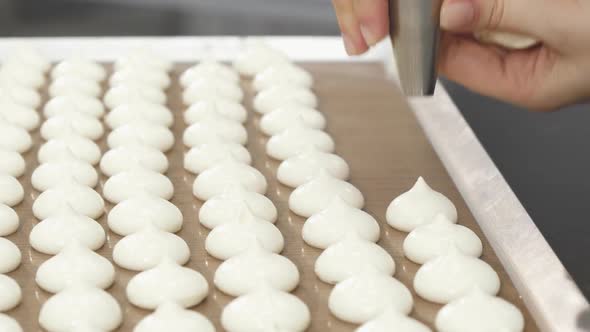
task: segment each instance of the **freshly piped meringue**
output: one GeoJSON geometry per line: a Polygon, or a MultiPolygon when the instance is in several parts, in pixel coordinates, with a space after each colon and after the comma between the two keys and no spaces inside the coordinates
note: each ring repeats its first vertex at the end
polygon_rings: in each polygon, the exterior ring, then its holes
{"type": "Polygon", "coordinates": [[[369,269],[361,273],[355,275],[337,284],[333,289],[329,297],[329,308],[331,313],[341,320],[355,324],[361,324],[375,318],[387,309],[394,310],[402,314],[407,314],[412,310],[413,300],[411,293],[403,284],[391,276],[369,269]]]}
{"type": "Polygon", "coordinates": [[[56,186],[41,193],[34,202],[32,207],[33,213],[37,219],[42,220],[51,217],[58,216],[67,212],[83,215],[93,219],[98,219],[104,212],[104,201],[101,195],[91,188],[77,183],[64,183],[56,186]]]}
{"type": "Polygon", "coordinates": [[[192,269],[180,266],[175,262],[165,258],[163,261],[153,268],[146,270],[134,276],[127,285],[126,290],[127,297],[131,303],[141,308],[152,310],[165,303],[172,302],[186,308],[194,306],[200,303],[208,295],[208,284],[205,278],[198,272],[192,269]]]}
{"type": "Polygon", "coordinates": [[[57,64],[53,69],[51,73],[51,78],[54,80],[63,76],[76,76],[85,79],[96,81],[102,81],[106,76],[106,71],[103,66],[91,60],[80,58],[73,58],[64,60],[57,64]]]}
{"type": "Polygon", "coordinates": [[[491,295],[497,294],[500,288],[500,281],[498,275],[489,264],[479,259],[470,256],[466,256],[456,251],[426,262],[416,273],[414,280],[414,288],[417,294],[428,301],[444,304],[450,302],[468,294],[473,288],[478,287],[483,291],[491,295]]]}
{"type": "Polygon", "coordinates": [[[19,153],[24,153],[28,151],[32,146],[32,139],[30,135],[26,130],[19,126],[2,121],[0,121],[0,149],[18,152],[19,153]]]}
{"type": "Polygon", "coordinates": [[[159,332],[167,330],[182,332],[215,332],[215,329],[212,323],[203,315],[195,311],[186,309],[174,302],[168,302],[161,305],[151,314],[142,319],[136,326],[133,331],[136,332],[159,332]]]}
{"type": "Polygon", "coordinates": [[[24,174],[26,168],[26,164],[24,159],[21,154],[15,151],[0,149],[0,174],[5,174],[10,175],[14,177],[19,177],[24,174]]]}
{"type": "Polygon", "coordinates": [[[93,140],[98,140],[104,135],[104,129],[101,122],[92,116],[81,113],[70,112],[56,115],[46,120],[41,127],[41,136],[46,140],[70,136],[81,136],[93,140]]]}
{"type": "Polygon", "coordinates": [[[10,207],[4,204],[0,204],[0,236],[7,236],[13,234],[18,228],[20,224],[20,219],[17,213],[10,207]]]}
{"type": "Polygon", "coordinates": [[[18,126],[28,131],[32,131],[38,127],[40,122],[40,117],[38,113],[35,109],[17,104],[8,100],[2,100],[0,103],[0,118],[4,121],[10,124],[18,126]]]}
{"type": "Polygon", "coordinates": [[[326,120],[323,114],[314,109],[300,106],[295,104],[291,105],[282,106],[269,113],[264,114],[260,122],[260,128],[263,133],[270,136],[279,134],[293,125],[294,122],[301,121],[304,126],[310,128],[323,130],[326,126],[326,120]]]}
{"type": "Polygon", "coordinates": [[[303,107],[316,108],[318,105],[318,100],[314,93],[308,89],[290,85],[281,85],[279,86],[274,86],[259,92],[254,99],[253,104],[255,111],[262,114],[269,113],[287,104],[298,105],[303,107]]]}
{"type": "Polygon", "coordinates": [[[335,148],[335,144],[332,138],[326,133],[320,130],[306,127],[299,120],[290,127],[279,134],[271,137],[266,144],[266,151],[268,155],[275,159],[284,160],[310,150],[315,149],[322,152],[332,153],[335,148]]]}
{"type": "Polygon", "coordinates": [[[17,205],[23,200],[24,196],[24,190],[21,184],[17,179],[10,175],[0,175],[0,203],[7,205],[11,207],[17,205]]]}
{"type": "Polygon", "coordinates": [[[242,89],[237,84],[213,77],[207,78],[197,78],[187,87],[185,89],[182,96],[183,97],[183,101],[187,106],[203,100],[220,99],[235,102],[241,102],[244,96],[242,89]]]}
{"type": "Polygon", "coordinates": [[[105,241],[105,232],[101,225],[92,219],[82,215],[71,214],[69,215],[62,215],[46,218],[33,227],[29,236],[29,241],[32,247],[39,252],[51,255],[56,255],[66,247],[74,242],[78,242],[78,244],[92,250],[96,250],[102,247],[105,241]]]}
{"type": "Polygon", "coordinates": [[[244,206],[240,214],[233,217],[231,221],[216,227],[208,234],[205,243],[205,249],[211,255],[221,260],[226,260],[232,257],[239,255],[244,252],[258,246],[266,251],[274,253],[279,253],[283,250],[284,244],[284,239],[279,229],[271,223],[252,215],[248,208],[244,206]]]}
{"type": "Polygon", "coordinates": [[[21,327],[17,321],[11,317],[5,314],[0,313],[0,330],[4,332],[23,332],[22,328],[21,327]]]}
{"type": "Polygon", "coordinates": [[[186,263],[190,257],[190,251],[185,241],[175,234],[160,230],[150,225],[140,231],[124,237],[113,247],[113,259],[117,265],[130,270],[143,271],[154,267],[161,263],[163,260],[168,259],[182,265],[186,263]]]}
{"type": "Polygon", "coordinates": [[[24,87],[8,82],[4,81],[0,81],[0,100],[6,100],[12,103],[16,103],[22,106],[35,109],[41,104],[41,97],[38,91],[33,89],[24,87]]]}
{"type": "Polygon", "coordinates": [[[130,123],[132,124],[123,125],[115,129],[108,135],[107,140],[108,146],[112,149],[121,146],[131,144],[138,144],[150,146],[164,152],[170,150],[174,144],[174,135],[169,129],[163,126],[146,123],[130,123]]]}
{"type": "Polygon", "coordinates": [[[244,145],[247,141],[248,135],[246,129],[239,123],[221,118],[214,119],[210,118],[195,123],[189,126],[183,133],[183,141],[186,146],[193,147],[207,143],[218,142],[231,142],[244,145]]]}
{"type": "Polygon", "coordinates": [[[395,263],[391,256],[380,246],[372,242],[360,238],[354,233],[349,233],[340,241],[330,246],[322,252],[316,261],[314,270],[319,279],[327,283],[334,284],[340,282],[369,268],[371,268],[385,275],[393,275],[395,272],[395,263]]]}
{"type": "Polygon", "coordinates": [[[41,145],[38,151],[37,157],[39,162],[42,163],[75,159],[94,165],[98,163],[101,157],[101,151],[97,144],[91,140],[83,137],[75,136],[69,136],[49,140],[41,145]]]}
{"type": "Polygon", "coordinates": [[[166,107],[164,105],[140,101],[137,101],[129,103],[123,104],[115,108],[108,113],[105,118],[105,122],[110,128],[114,129],[127,124],[139,123],[147,123],[167,127],[171,127],[174,121],[172,112],[166,107]]]}
{"type": "Polygon", "coordinates": [[[104,115],[105,111],[103,104],[99,99],[93,97],[81,95],[65,95],[63,96],[58,96],[50,99],[46,104],[44,108],[44,116],[49,117],[63,113],[69,113],[73,112],[82,113],[98,118],[102,117],[104,115]]]}
{"type": "Polygon", "coordinates": [[[351,234],[364,241],[377,242],[380,235],[380,229],[376,220],[369,214],[357,208],[352,207],[343,201],[341,198],[337,197],[322,211],[309,217],[303,225],[302,234],[302,238],[307,244],[317,248],[324,249],[334,245],[345,238],[347,234],[351,234]]]}
{"type": "Polygon", "coordinates": [[[252,160],[250,153],[245,147],[236,143],[215,142],[211,143],[206,143],[192,148],[184,155],[184,168],[193,173],[198,174],[227,160],[234,160],[241,163],[247,164],[251,164],[252,160]]]}
{"type": "Polygon", "coordinates": [[[267,183],[266,179],[262,173],[252,166],[234,161],[227,161],[208,169],[198,175],[193,184],[193,194],[198,198],[202,200],[207,200],[215,196],[223,193],[226,187],[233,185],[241,185],[244,189],[262,194],[266,193],[267,183]]]}
{"type": "Polygon", "coordinates": [[[269,67],[277,64],[288,63],[289,61],[286,55],[279,51],[262,44],[257,43],[256,45],[250,45],[243,53],[239,54],[233,64],[234,68],[241,74],[245,76],[254,76],[263,71],[269,67]]]}
{"type": "Polygon", "coordinates": [[[389,309],[389,308],[374,319],[368,321],[354,331],[357,332],[389,332],[393,331],[414,332],[432,332],[431,329],[422,323],[412,318],[400,313],[394,309],[389,309]]]}
{"type": "Polygon", "coordinates": [[[247,208],[256,217],[272,223],[276,222],[277,218],[277,210],[272,201],[265,196],[255,192],[245,190],[242,186],[237,185],[235,186],[228,186],[221,194],[213,196],[202,205],[199,211],[199,222],[207,228],[212,229],[216,227],[230,222],[234,222],[242,209],[247,208]]]}
{"type": "Polygon", "coordinates": [[[277,178],[281,183],[290,187],[295,188],[309,181],[322,170],[334,177],[343,180],[349,179],[350,169],[346,161],[336,154],[318,151],[314,149],[310,149],[285,160],[280,164],[277,170],[277,178]]]}
{"type": "Polygon", "coordinates": [[[425,224],[416,228],[408,234],[403,243],[403,251],[405,256],[414,262],[419,264],[423,264],[432,259],[449,253],[450,251],[457,250],[463,254],[474,257],[479,257],[482,253],[482,243],[478,236],[468,228],[451,222],[443,215],[439,213],[431,223],[425,224]]]}
{"type": "Polygon", "coordinates": [[[44,290],[53,293],[57,293],[78,284],[82,284],[105,289],[111,286],[114,280],[115,270],[112,264],[105,258],[75,241],[67,245],[56,255],[41,264],[37,270],[35,278],[36,283],[44,290]]]}
{"type": "Polygon", "coordinates": [[[247,118],[247,111],[240,103],[219,99],[213,100],[209,99],[207,100],[203,100],[193,104],[185,111],[184,116],[185,123],[190,125],[205,119],[213,117],[216,115],[220,115],[227,119],[241,123],[245,122],[247,118]]]}
{"type": "Polygon", "coordinates": [[[136,144],[130,144],[128,145],[123,145],[107,151],[102,158],[100,164],[101,171],[108,176],[112,176],[121,172],[130,171],[137,169],[144,169],[154,171],[160,173],[165,173],[168,169],[169,164],[166,155],[158,149],[152,147],[136,144]]]}
{"type": "Polygon", "coordinates": [[[113,109],[123,104],[135,102],[148,102],[165,105],[167,99],[165,93],[156,88],[145,85],[135,84],[122,84],[110,88],[105,94],[104,99],[103,98],[105,104],[109,109],[113,109]]]}
{"type": "Polygon", "coordinates": [[[102,90],[100,86],[96,81],[78,76],[75,75],[59,76],[53,80],[49,87],[49,95],[53,97],[72,94],[77,95],[84,95],[92,97],[99,97],[102,90]]]}
{"type": "MultiPolygon", "coordinates": [[[[13,279],[5,275],[0,274],[0,294],[3,294],[0,297],[0,312],[6,311],[10,310],[15,307],[21,302],[22,298],[22,292],[20,287],[18,283],[13,279]]],[[[5,330],[0,329],[1,331],[5,330]]]]}
{"type": "Polygon", "coordinates": [[[2,66],[0,69],[0,80],[13,83],[27,88],[35,89],[39,89],[43,84],[45,80],[45,77],[43,72],[36,68],[32,68],[22,63],[14,61],[9,61],[7,62],[3,62],[2,66]]]}
{"type": "Polygon", "coordinates": [[[4,273],[10,272],[14,270],[20,265],[21,261],[21,253],[18,247],[12,242],[4,238],[0,237],[0,275],[4,273]]]}
{"type": "Polygon", "coordinates": [[[299,284],[299,272],[296,266],[287,258],[272,252],[267,251],[261,247],[255,245],[249,250],[230,258],[222,263],[215,272],[214,281],[215,286],[225,293],[234,296],[239,296],[254,292],[262,287],[266,287],[287,292],[291,291],[299,284]]]}
{"type": "Polygon", "coordinates": [[[421,176],[412,188],[408,191],[402,194],[393,200],[387,209],[386,218],[389,225],[401,231],[408,232],[423,224],[432,222],[437,214],[443,214],[450,221],[454,223],[457,221],[457,211],[453,203],[446,197],[442,194],[431,189],[421,176]]]}
{"type": "Polygon", "coordinates": [[[305,88],[311,88],[313,81],[311,74],[304,69],[296,65],[289,63],[279,63],[281,64],[271,65],[256,75],[253,81],[253,86],[257,92],[279,85],[290,85],[305,88]]]}
{"type": "Polygon", "coordinates": [[[111,86],[134,84],[144,85],[164,90],[170,86],[171,80],[169,76],[165,72],[157,70],[145,70],[138,66],[127,66],[119,70],[115,71],[110,78],[109,82],[111,86]]]}
{"type": "Polygon", "coordinates": [[[492,296],[478,289],[475,289],[466,295],[451,302],[443,307],[438,313],[435,320],[436,330],[442,332],[468,332],[477,331],[488,332],[499,331],[520,332],[524,330],[524,317],[518,308],[512,304],[498,297],[492,296]]]}
{"type": "Polygon", "coordinates": [[[164,199],[154,196],[142,195],[140,196],[132,197],[119,203],[112,208],[108,215],[108,224],[110,229],[114,232],[120,235],[125,236],[138,232],[150,225],[164,231],[172,233],[178,232],[182,228],[183,216],[180,210],[172,203],[164,199]]]}
{"type": "Polygon", "coordinates": [[[239,74],[231,68],[214,60],[205,60],[189,68],[182,73],[180,77],[180,83],[185,88],[189,86],[194,81],[202,78],[215,77],[234,83],[238,83],[240,79],[239,74]]]}
{"type": "Polygon", "coordinates": [[[111,331],[116,329],[122,322],[122,312],[118,303],[110,294],[99,288],[85,285],[76,285],[56,294],[47,300],[41,308],[39,316],[39,322],[42,327],[50,332],[75,331],[80,331],[84,329],[91,329],[101,331],[111,331]]]}
{"type": "Polygon", "coordinates": [[[289,208],[295,213],[304,217],[309,217],[327,208],[334,199],[338,197],[351,206],[360,209],[364,207],[364,198],[361,192],[353,185],[345,181],[333,177],[324,171],[322,171],[306,183],[296,188],[291,194],[289,198],[289,208]]]}
{"type": "Polygon", "coordinates": [[[43,191],[67,182],[74,182],[91,187],[95,187],[98,182],[98,175],[95,169],[90,165],[81,161],[72,159],[74,160],[49,162],[39,165],[33,172],[31,176],[31,183],[34,188],[39,191],[43,191]]]}
{"type": "Polygon", "coordinates": [[[160,197],[167,200],[171,199],[174,193],[174,188],[172,183],[168,177],[157,172],[141,169],[137,169],[132,171],[126,171],[118,173],[107,180],[103,186],[103,194],[106,199],[113,203],[118,203],[124,200],[135,197],[139,195],[152,195],[160,197]]]}
{"type": "Polygon", "coordinates": [[[268,288],[264,288],[254,292],[238,297],[231,302],[223,309],[221,317],[221,322],[224,329],[229,332],[239,332],[280,331],[302,332],[306,330],[310,323],[311,316],[308,307],[297,297],[291,294],[281,291],[268,288]]]}
{"type": "Polygon", "coordinates": [[[120,71],[129,68],[139,68],[143,70],[150,71],[168,72],[172,69],[173,63],[160,55],[146,48],[141,47],[133,50],[129,53],[118,58],[115,62],[115,70],[120,71]]]}

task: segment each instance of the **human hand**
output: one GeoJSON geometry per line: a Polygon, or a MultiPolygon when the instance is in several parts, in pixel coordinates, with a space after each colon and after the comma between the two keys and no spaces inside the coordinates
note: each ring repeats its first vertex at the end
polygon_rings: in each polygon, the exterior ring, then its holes
{"type": "MultiPolygon", "coordinates": [[[[590,1],[580,0],[444,0],[441,15],[442,36],[439,61],[439,73],[477,92],[535,110],[549,110],[590,98],[590,1]],[[494,45],[482,43],[473,38],[473,32],[491,30],[515,32],[536,38],[543,43],[538,46],[524,50],[507,50],[494,45]]],[[[347,52],[352,55],[361,54],[388,34],[388,0],[333,0],[347,52]]]]}

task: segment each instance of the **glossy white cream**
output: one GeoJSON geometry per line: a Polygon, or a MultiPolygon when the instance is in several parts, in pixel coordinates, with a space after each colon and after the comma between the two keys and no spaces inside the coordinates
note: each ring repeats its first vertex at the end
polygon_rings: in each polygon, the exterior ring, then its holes
{"type": "Polygon", "coordinates": [[[259,246],[253,246],[251,249],[230,258],[225,261],[219,266],[215,272],[214,281],[215,286],[225,293],[234,296],[239,296],[255,292],[260,289],[266,287],[282,291],[289,292],[293,290],[299,283],[299,272],[295,264],[285,257],[275,253],[270,252],[259,246]]]}
{"type": "Polygon", "coordinates": [[[205,78],[196,78],[191,84],[185,88],[182,96],[185,104],[190,105],[205,100],[213,100],[220,99],[238,103],[242,101],[244,94],[242,90],[238,84],[214,77],[209,77],[205,78]]]}
{"type": "Polygon", "coordinates": [[[24,153],[28,151],[32,146],[32,139],[30,135],[26,130],[19,126],[2,121],[0,121],[0,148],[5,150],[14,151],[18,153],[24,153]]]}
{"type": "Polygon", "coordinates": [[[266,179],[262,173],[252,166],[234,161],[227,161],[204,171],[197,176],[193,184],[193,194],[198,198],[202,200],[207,200],[215,196],[223,193],[229,186],[241,185],[244,189],[262,194],[266,193],[267,183],[266,179]]]}
{"type": "Polygon", "coordinates": [[[23,332],[23,331],[19,323],[14,319],[6,314],[0,313],[0,330],[4,332],[23,332]]]}
{"type": "Polygon", "coordinates": [[[35,278],[36,283],[44,290],[52,293],[56,293],[64,290],[70,287],[81,284],[105,289],[111,286],[114,280],[115,274],[115,269],[109,260],[75,241],[67,245],[56,255],[50,258],[44,262],[38,267],[35,278]]]}
{"type": "Polygon", "coordinates": [[[172,112],[165,105],[141,101],[132,102],[123,104],[110,111],[105,117],[105,123],[112,129],[128,124],[139,123],[145,123],[167,127],[171,127],[174,121],[172,112]]]}
{"type": "Polygon", "coordinates": [[[160,230],[152,226],[148,226],[140,231],[124,237],[113,247],[113,259],[117,265],[129,270],[140,271],[144,271],[152,268],[156,266],[166,259],[170,260],[182,265],[186,263],[190,257],[190,251],[185,241],[175,234],[160,230]]]}
{"type": "Polygon", "coordinates": [[[412,310],[413,300],[411,293],[403,284],[391,276],[370,269],[355,275],[337,284],[330,293],[328,305],[331,313],[341,320],[355,324],[362,324],[377,317],[387,309],[394,310],[402,314],[407,314],[412,310]]]}
{"type": "Polygon", "coordinates": [[[214,60],[204,60],[189,68],[182,73],[180,77],[181,86],[185,87],[189,86],[193,81],[201,78],[216,77],[225,80],[229,82],[238,83],[240,79],[239,74],[233,69],[226,65],[214,60]]]}
{"type": "Polygon", "coordinates": [[[14,177],[19,177],[23,175],[25,171],[26,167],[26,163],[22,155],[15,151],[10,150],[0,149],[0,174],[10,175],[14,177]]]}
{"type": "Polygon", "coordinates": [[[432,223],[421,225],[408,234],[403,243],[403,247],[404,255],[415,263],[423,264],[430,260],[449,253],[456,250],[468,256],[477,257],[481,256],[482,252],[482,243],[478,236],[472,231],[466,227],[452,223],[443,215],[439,213],[432,223]]]}
{"type": "Polygon", "coordinates": [[[21,289],[19,285],[15,280],[8,276],[0,274],[0,294],[3,294],[0,297],[0,312],[6,311],[10,310],[14,308],[21,302],[22,298],[22,293],[21,289]]]}
{"type": "Polygon", "coordinates": [[[194,306],[200,303],[208,295],[208,284],[204,277],[197,271],[179,265],[175,262],[167,259],[165,259],[153,268],[146,270],[134,276],[127,285],[126,290],[127,297],[132,304],[144,309],[154,310],[161,305],[172,302],[186,308],[194,306]]]}
{"type": "Polygon", "coordinates": [[[290,187],[295,188],[309,181],[319,174],[323,170],[336,178],[343,180],[348,180],[350,173],[350,169],[346,161],[336,154],[319,151],[314,149],[310,149],[284,160],[279,166],[277,170],[277,178],[281,183],[290,187]]]}
{"type": "Polygon", "coordinates": [[[307,151],[314,150],[330,153],[334,151],[335,147],[334,140],[326,133],[320,130],[306,127],[300,122],[295,122],[292,126],[280,133],[271,137],[266,144],[266,153],[273,158],[279,160],[285,160],[307,151]]]}
{"type": "Polygon", "coordinates": [[[20,224],[20,219],[18,215],[14,209],[4,204],[0,204],[0,236],[7,236],[12,234],[17,231],[20,224]]]}
{"type": "Polygon", "coordinates": [[[432,330],[421,322],[406,315],[400,313],[394,309],[389,308],[374,319],[368,321],[354,331],[357,332],[389,332],[393,331],[414,332],[432,332],[432,330]]]}
{"type": "Polygon", "coordinates": [[[40,106],[41,102],[41,97],[38,91],[33,89],[17,85],[11,82],[1,81],[0,79],[0,100],[7,100],[21,105],[22,106],[35,109],[40,106]]]}
{"type": "Polygon", "coordinates": [[[489,295],[479,289],[475,289],[467,295],[451,302],[443,307],[438,313],[435,320],[435,324],[437,331],[444,332],[469,332],[473,331],[492,332],[498,331],[515,332],[520,332],[524,330],[525,323],[523,315],[517,307],[501,298],[489,295]]]}
{"type": "Polygon", "coordinates": [[[33,172],[31,176],[31,184],[37,191],[44,191],[59,185],[67,183],[76,183],[90,187],[95,187],[98,182],[98,174],[93,166],[79,160],[71,159],[73,160],[57,161],[44,163],[38,166],[33,172]]]}
{"type": "Polygon", "coordinates": [[[372,242],[360,238],[354,233],[349,233],[340,241],[330,246],[320,254],[315,263],[314,271],[321,281],[331,284],[335,284],[355,275],[359,274],[368,269],[372,269],[382,274],[392,276],[395,271],[395,264],[393,258],[380,246],[372,242]]]}
{"type": "Polygon", "coordinates": [[[248,135],[246,129],[240,124],[236,122],[218,117],[217,119],[209,118],[195,123],[189,126],[183,133],[183,141],[186,146],[191,147],[199,146],[203,144],[217,142],[222,142],[235,143],[243,145],[247,143],[248,135]]]}
{"type": "Polygon", "coordinates": [[[112,86],[132,84],[144,85],[163,90],[168,88],[172,81],[166,72],[158,70],[146,70],[140,66],[130,65],[115,71],[111,76],[108,83],[112,86]]]}
{"type": "Polygon", "coordinates": [[[215,329],[212,323],[203,315],[195,311],[185,309],[174,302],[168,302],[161,305],[151,314],[142,319],[135,327],[133,331],[136,332],[159,332],[168,330],[182,332],[215,332],[215,329]]]}
{"type": "Polygon", "coordinates": [[[347,204],[352,207],[361,209],[364,205],[364,198],[361,192],[353,185],[345,181],[333,177],[323,170],[320,173],[304,184],[298,187],[290,194],[288,203],[291,210],[298,215],[305,217],[309,217],[320,212],[328,207],[332,201],[338,197],[347,204]]]}
{"type": "Polygon", "coordinates": [[[121,324],[123,317],[122,311],[118,303],[110,294],[99,288],[82,285],[77,285],[58,293],[47,300],[41,308],[39,316],[39,322],[42,327],[50,332],[75,331],[89,330],[98,331],[113,331],[121,324]]]}
{"type": "Polygon", "coordinates": [[[61,161],[73,159],[77,159],[95,166],[100,161],[101,155],[101,151],[97,144],[91,140],[83,137],[75,136],[69,136],[49,140],[41,145],[38,151],[37,157],[39,162],[42,163],[57,161],[61,161]]]}
{"type": "Polygon", "coordinates": [[[0,274],[10,272],[16,269],[20,265],[22,257],[21,253],[18,247],[12,242],[5,238],[0,237],[0,274]]]}
{"type": "Polygon", "coordinates": [[[220,115],[227,119],[241,123],[245,122],[247,118],[247,112],[243,105],[239,103],[221,99],[206,99],[192,104],[184,113],[184,117],[185,123],[189,124],[189,125],[211,117],[216,115],[220,115]]]}
{"type": "Polygon", "coordinates": [[[85,79],[92,80],[98,82],[103,80],[106,76],[106,71],[103,66],[93,61],[79,57],[64,60],[59,63],[52,69],[51,74],[52,81],[63,76],[76,76],[85,79]]]}
{"type": "Polygon", "coordinates": [[[104,115],[105,111],[103,104],[99,99],[93,97],[81,95],[66,95],[62,96],[58,96],[50,99],[46,104],[44,108],[44,114],[47,118],[58,114],[76,112],[92,116],[98,118],[102,117],[104,115]]]}
{"type": "Polygon", "coordinates": [[[388,224],[394,228],[405,232],[409,232],[421,225],[432,222],[437,214],[442,214],[450,221],[454,223],[457,222],[457,211],[453,203],[447,197],[431,188],[421,176],[411,189],[395,198],[387,208],[386,217],[388,224]]]}
{"type": "Polygon", "coordinates": [[[231,302],[223,309],[221,317],[221,322],[224,329],[229,332],[249,332],[272,331],[281,331],[302,332],[306,330],[310,323],[311,315],[307,306],[297,297],[291,294],[269,288],[264,288],[254,292],[238,297],[231,302]]]}
{"type": "Polygon", "coordinates": [[[183,216],[180,210],[172,203],[162,198],[155,196],[142,195],[127,199],[119,203],[112,208],[108,215],[108,225],[110,230],[120,235],[125,236],[138,232],[150,225],[164,231],[173,233],[177,232],[182,228],[183,216]]]}
{"type": "Polygon", "coordinates": [[[280,107],[271,112],[264,114],[260,121],[259,127],[263,133],[270,136],[279,134],[290,127],[295,122],[300,121],[306,127],[323,130],[326,126],[326,120],[322,113],[312,108],[304,107],[295,104],[280,107]]]}
{"type": "Polygon", "coordinates": [[[266,89],[279,85],[291,85],[310,89],[313,84],[313,78],[309,72],[299,66],[289,63],[281,63],[279,64],[275,64],[268,67],[256,75],[253,81],[253,87],[258,91],[266,89]]]}
{"type": "Polygon", "coordinates": [[[168,169],[169,164],[166,155],[158,149],[148,146],[137,144],[120,145],[113,149],[108,150],[103,156],[100,162],[100,168],[103,173],[109,177],[125,171],[132,171],[138,169],[143,169],[161,173],[165,173],[168,169]]]}
{"type": "Polygon", "coordinates": [[[46,120],[41,127],[41,136],[46,140],[57,138],[72,136],[78,136],[85,137],[92,140],[98,140],[104,135],[104,129],[101,122],[92,116],[81,113],[70,112],[56,115],[46,120]]]}
{"type": "Polygon", "coordinates": [[[491,295],[497,294],[500,288],[500,280],[498,274],[494,271],[492,267],[482,260],[470,256],[466,256],[456,251],[429,261],[420,267],[416,273],[413,284],[416,292],[420,297],[432,302],[444,304],[450,302],[468,294],[473,289],[477,287],[483,291],[491,295]]]}
{"type": "Polygon", "coordinates": [[[67,213],[72,213],[84,215],[97,220],[104,212],[104,201],[101,195],[91,188],[77,183],[66,183],[60,184],[52,188],[41,193],[35,200],[32,207],[33,213],[37,219],[42,220],[50,217],[57,216],[67,213]]]}
{"type": "Polygon", "coordinates": [[[220,225],[236,221],[241,211],[246,207],[256,217],[272,223],[276,222],[277,218],[277,210],[272,201],[262,194],[245,190],[244,188],[239,186],[229,186],[221,194],[213,196],[202,205],[199,211],[199,222],[207,228],[212,229],[220,225]]]}
{"type": "Polygon", "coordinates": [[[11,207],[19,204],[23,200],[24,196],[24,190],[21,184],[17,179],[10,175],[0,175],[0,203],[11,207]]]}
{"type": "Polygon", "coordinates": [[[91,218],[82,215],[71,214],[67,215],[60,215],[47,218],[35,225],[32,229],[29,235],[29,241],[32,247],[39,252],[51,255],[56,255],[67,246],[76,242],[80,245],[92,250],[96,250],[102,247],[105,242],[105,232],[101,225],[91,218]]]}
{"type": "Polygon", "coordinates": [[[253,105],[256,112],[263,114],[269,113],[287,104],[292,104],[312,108],[317,108],[318,102],[316,95],[308,89],[291,85],[277,85],[261,91],[256,95],[253,101],[253,105]]]}
{"type": "Polygon", "coordinates": [[[113,109],[123,104],[137,102],[149,102],[164,105],[167,99],[166,94],[159,89],[146,85],[134,83],[128,83],[126,84],[121,84],[111,87],[105,94],[103,100],[105,104],[109,109],[113,109]]]}
{"type": "Polygon", "coordinates": [[[234,160],[241,163],[247,164],[251,164],[252,158],[248,150],[242,145],[236,143],[222,142],[216,142],[212,143],[207,143],[192,148],[184,155],[184,168],[193,173],[198,174],[223,162],[229,160],[234,160]]]}
{"type": "Polygon", "coordinates": [[[52,97],[63,95],[84,95],[96,98],[100,96],[102,89],[100,85],[96,81],[72,74],[58,77],[53,80],[49,86],[49,95],[52,97]]]}
{"type": "Polygon", "coordinates": [[[120,146],[132,144],[137,144],[149,146],[157,149],[163,152],[169,151],[174,146],[174,135],[169,129],[163,126],[142,122],[132,123],[120,126],[113,130],[107,137],[107,145],[112,149],[120,146]]]}
{"type": "Polygon", "coordinates": [[[35,109],[17,104],[8,100],[2,100],[0,103],[0,119],[11,124],[21,127],[27,131],[31,131],[35,129],[39,126],[40,120],[39,113],[35,109]]]}
{"type": "Polygon", "coordinates": [[[129,171],[123,171],[109,178],[103,185],[103,195],[106,200],[113,203],[119,203],[127,199],[135,197],[139,195],[153,195],[167,200],[171,199],[174,193],[174,188],[172,183],[168,177],[157,172],[141,169],[129,171]]]}

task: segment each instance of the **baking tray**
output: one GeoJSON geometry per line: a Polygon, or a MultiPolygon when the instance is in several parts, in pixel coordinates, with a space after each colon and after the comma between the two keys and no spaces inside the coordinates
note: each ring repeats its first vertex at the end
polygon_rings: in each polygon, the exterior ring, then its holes
{"type": "MultiPolygon", "coordinates": [[[[539,331],[536,325],[511,281],[423,132],[409,106],[392,81],[387,78],[382,64],[378,62],[340,63],[302,63],[312,73],[316,81],[314,89],[320,100],[319,109],[328,119],[327,131],[335,139],[337,152],[351,165],[351,182],[362,191],[366,199],[366,210],[379,221],[382,231],[380,243],[394,258],[397,265],[396,277],[412,290],[412,279],[419,266],[404,258],[401,247],[405,234],[391,228],[384,222],[385,210],[392,199],[412,186],[418,176],[423,176],[432,187],[448,196],[457,206],[460,223],[475,231],[484,243],[483,259],[494,267],[502,281],[500,296],[517,305],[525,315],[526,331],[539,331]]],[[[264,150],[267,138],[256,128],[260,117],[251,110],[253,92],[248,81],[244,80],[243,85],[246,95],[244,103],[250,112],[247,128],[249,135],[248,149],[252,153],[254,166],[263,172],[269,183],[267,195],[275,204],[279,212],[278,226],[285,238],[285,248],[282,254],[291,259],[300,269],[301,283],[294,293],[308,305],[313,317],[309,331],[353,331],[356,326],[339,321],[328,312],[327,299],[332,286],[321,282],[313,272],[314,263],[321,251],[305,244],[300,236],[304,220],[290,212],[287,203],[290,189],[277,183],[275,175],[278,162],[267,157],[264,150]]],[[[193,175],[183,169],[183,155],[186,150],[181,139],[185,126],[181,115],[185,107],[181,101],[181,88],[178,84],[178,76],[189,64],[178,64],[172,74],[173,84],[168,91],[168,105],[175,115],[173,130],[176,140],[175,146],[168,154],[170,168],[167,174],[174,184],[176,190],[172,201],[184,214],[184,227],[178,234],[190,245],[191,257],[188,266],[202,273],[210,283],[210,294],[203,303],[193,308],[210,318],[218,330],[222,331],[219,320],[221,310],[233,298],[216,290],[212,282],[213,274],[221,262],[205,253],[204,245],[208,230],[198,223],[198,211],[202,203],[192,195],[193,175]]],[[[37,322],[40,306],[51,295],[39,288],[34,281],[35,271],[41,263],[50,257],[33,250],[28,243],[28,235],[37,221],[32,214],[31,206],[38,193],[31,188],[30,181],[31,174],[38,164],[36,154],[42,141],[37,130],[33,134],[35,147],[25,155],[28,170],[20,179],[26,193],[24,201],[16,209],[21,219],[21,226],[17,233],[8,237],[19,246],[23,254],[23,264],[15,271],[9,274],[17,280],[23,289],[24,298],[22,304],[8,313],[20,322],[25,331],[41,331],[37,322]]],[[[125,296],[125,286],[135,272],[116,267],[116,282],[108,290],[122,306],[125,319],[119,331],[131,331],[138,321],[150,312],[130,305],[125,296]]],[[[415,306],[411,315],[431,326],[439,306],[423,300],[414,294],[415,306]]],[[[107,242],[97,253],[110,259],[114,245],[121,237],[107,230],[105,213],[98,221],[107,231],[107,242]]],[[[99,143],[104,153],[106,149],[106,136],[99,143]]],[[[102,176],[97,191],[102,192],[102,185],[106,179],[102,176]]],[[[113,206],[107,203],[107,212],[113,206]]]]}

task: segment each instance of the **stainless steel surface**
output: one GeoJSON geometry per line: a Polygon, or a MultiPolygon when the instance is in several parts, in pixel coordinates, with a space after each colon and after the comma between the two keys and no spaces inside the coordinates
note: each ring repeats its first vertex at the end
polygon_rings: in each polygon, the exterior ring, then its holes
{"type": "Polygon", "coordinates": [[[437,78],[436,67],[439,39],[439,17],[442,0],[389,0],[390,22],[390,34],[398,69],[401,86],[405,94],[409,96],[418,96],[433,95],[437,78]]]}

